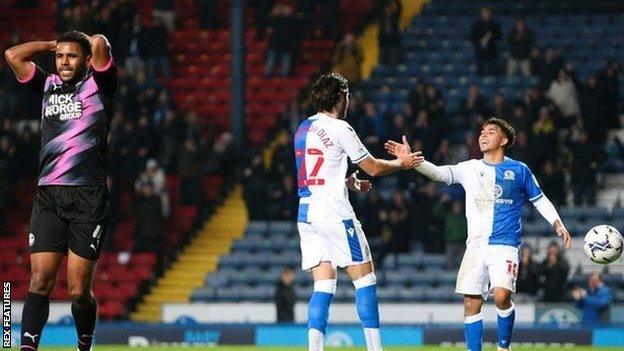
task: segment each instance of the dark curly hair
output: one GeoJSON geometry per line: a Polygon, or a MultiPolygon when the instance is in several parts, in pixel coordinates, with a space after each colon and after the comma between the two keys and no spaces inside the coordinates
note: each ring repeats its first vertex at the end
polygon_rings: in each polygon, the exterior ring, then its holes
{"type": "Polygon", "coordinates": [[[484,129],[488,125],[495,125],[499,127],[505,135],[509,142],[505,145],[505,149],[512,147],[515,143],[517,139],[515,129],[507,122],[498,118],[493,117],[488,119],[484,122],[483,127],[484,129]]]}
{"type": "Polygon", "coordinates": [[[60,34],[57,39],[57,43],[66,42],[74,42],[79,44],[84,52],[85,56],[91,55],[91,47],[90,42],[88,36],[84,33],[80,31],[73,30],[60,34]]]}
{"type": "Polygon", "coordinates": [[[323,75],[314,81],[310,89],[309,95],[312,104],[317,111],[331,111],[340,99],[340,97],[348,92],[348,81],[341,75],[337,73],[332,73],[323,75]]]}

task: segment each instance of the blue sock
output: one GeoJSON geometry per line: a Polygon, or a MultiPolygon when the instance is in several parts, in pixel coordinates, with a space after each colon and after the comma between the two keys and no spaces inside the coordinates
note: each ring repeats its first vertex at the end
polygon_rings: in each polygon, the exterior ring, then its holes
{"type": "Polygon", "coordinates": [[[308,328],[318,329],[321,333],[325,334],[329,313],[329,309],[333,295],[329,293],[324,292],[314,291],[310,299],[308,306],[308,328]]]}
{"type": "Polygon", "coordinates": [[[366,328],[379,328],[379,321],[378,302],[376,292],[376,285],[370,285],[365,287],[360,288],[355,291],[356,308],[363,327],[366,328]]]}
{"type": "Polygon", "coordinates": [[[512,302],[512,306],[506,310],[497,310],[498,316],[498,343],[499,347],[503,348],[508,349],[511,342],[512,333],[514,324],[515,316],[514,304],[512,302]]]}
{"type": "Polygon", "coordinates": [[[465,318],[465,325],[464,323],[466,345],[468,351],[481,351],[482,349],[483,320],[482,312],[475,315],[469,316],[465,318]]]}

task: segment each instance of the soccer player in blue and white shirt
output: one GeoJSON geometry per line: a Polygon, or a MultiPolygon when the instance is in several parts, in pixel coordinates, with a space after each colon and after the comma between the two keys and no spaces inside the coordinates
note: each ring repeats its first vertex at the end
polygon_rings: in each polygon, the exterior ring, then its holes
{"type": "Polygon", "coordinates": [[[344,268],[356,287],[355,298],[357,311],[362,323],[368,351],[382,351],[379,330],[379,318],[376,291],[376,278],[374,273],[370,249],[360,223],[357,219],[348,198],[348,191],[368,191],[370,183],[357,179],[354,174],[345,181],[348,166],[347,158],[370,175],[378,176],[412,168],[425,161],[419,153],[404,152],[392,160],[377,159],[371,155],[348,123],[344,121],[349,103],[349,91],[346,79],[338,74],[326,74],[317,79],[311,87],[310,98],[318,113],[308,118],[301,123],[294,137],[294,144],[300,202],[298,212],[298,228],[301,240],[302,268],[311,271],[314,282],[314,291],[308,304],[308,334],[310,351],[321,351],[329,313],[329,307],[336,288],[336,267],[344,268]]]}
{"type": "MultiPolygon", "coordinates": [[[[480,351],[482,347],[482,334],[483,326],[481,308],[484,300],[490,292],[493,296],[498,315],[498,350],[509,350],[515,315],[511,295],[515,290],[522,225],[521,221],[523,205],[527,199],[553,227],[557,235],[562,237],[565,248],[569,248],[571,244],[570,236],[555,208],[540,188],[536,179],[528,167],[523,163],[505,156],[505,150],[513,145],[516,138],[514,128],[502,119],[490,118],[484,124],[479,137],[479,145],[484,158],[478,160],[474,159],[447,166],[438,166],[426,161],[415,169],[432,180],[453,184],[460,184],[465,188],[466,214],[468,227],[467,248],[458,275],[456,286],[456,292],[464,295],[465,318],[464,323],[467,348],[471,351],[480,351]]],[[[388,152],[394,156],[411,152],[404,139],[403,145],[389,140],[385,145],[388,152]]]]}

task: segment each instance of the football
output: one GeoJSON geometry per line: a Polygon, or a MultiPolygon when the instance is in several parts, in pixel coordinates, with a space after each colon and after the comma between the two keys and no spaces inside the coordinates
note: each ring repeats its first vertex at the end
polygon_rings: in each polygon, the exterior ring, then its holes
{"type": "Polygon", "coordinates": [[[608,264],[617,260],[621,255],[624,242],[621,235],[617,229],[609,225],[598,225],[589,230],[585,237],[583,248],[587,256],[594,262],[600,264],[608,264]]]}

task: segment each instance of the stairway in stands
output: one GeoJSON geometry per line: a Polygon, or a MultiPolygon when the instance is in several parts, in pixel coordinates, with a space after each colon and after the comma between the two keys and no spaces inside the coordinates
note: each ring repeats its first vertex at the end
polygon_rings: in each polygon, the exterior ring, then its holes
{"type": "Polygon", "coordinates": [[[241,186],[236,186],[224,203],[185,248],[179,254],[178,259],[156,284],[150,293],[146,296],[136,312],[131,315],[132,321],[155,322],[160,321],[162,304],[166,302],[190,302],[191,294],[193,289],[204,284],[204,279],[206,275],[216,270],[219,259],[229,252],[234,241],[243,236],[248,221],[245,203],[243,199],[241,186]]]}

